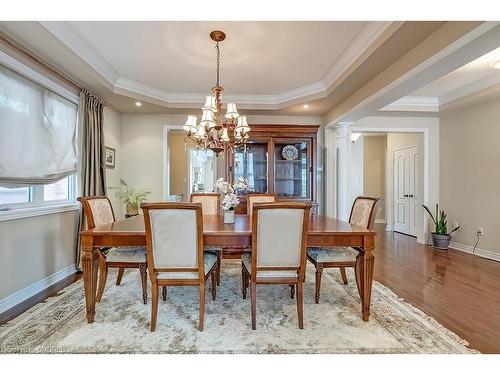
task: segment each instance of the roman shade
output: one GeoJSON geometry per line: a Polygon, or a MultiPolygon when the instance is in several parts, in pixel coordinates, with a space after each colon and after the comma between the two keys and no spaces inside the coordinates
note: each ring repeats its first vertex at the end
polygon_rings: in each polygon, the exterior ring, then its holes
{"type": "Polygon", "coordinates": [[[7,187],[20,187],[53,183],[77,171],[76,133],[77,115],[77,105],[55,93],[20,75],[0,65],[0,186],[7,187]]]}

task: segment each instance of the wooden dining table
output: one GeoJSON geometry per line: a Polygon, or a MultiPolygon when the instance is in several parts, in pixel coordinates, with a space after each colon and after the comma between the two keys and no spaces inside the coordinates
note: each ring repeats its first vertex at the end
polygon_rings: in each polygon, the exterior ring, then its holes
{"type": "MultiPolygon", "coordinates": [[[[373,253],[375,232],[324,215],[312,215],[310,219],[307,240],[307,246],[351,246],[358,251],[355,270],[358,288],[362,305],[361,312],[364,321],[369,321],[374,259],[373,253]]],[[[85,294],[87,323],[93,323],[95,314],[98,266],[98,248],[120,246],[146,246],[146,236],[143,216],[136,216],[80,232],[84,286],[85,294]]],[[[224,224],[222,215],[208,215],[203,217],[203,239],[205,247],[211,245],[225,247],[251,247],[252,239],[251,221],[249,215],[235,215],[235,224],[224,224]]]]}

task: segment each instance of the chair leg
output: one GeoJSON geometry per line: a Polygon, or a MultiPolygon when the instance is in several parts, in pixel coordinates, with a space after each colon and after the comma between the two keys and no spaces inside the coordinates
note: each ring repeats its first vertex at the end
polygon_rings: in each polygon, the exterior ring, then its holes
{"type": "Polygon", "coordinates": [[[103,256],[99,256],[99,280],[97,292],[96,297],[96,302],[100,302],[101,299],[104,292],[105,287],[107,278],[108,269],[105,258],[103,256]]]}
{"type": "Polygon", "coordinates": [[[246,299],[247,293],[248,283],[247,285],[248,280],[246,271],[244,266],[242,264],[242,293],[243,299],[246,299]]]}
{"type": "Polygon", "coordinates": [[[222,249],[218,255],[217,260],[217,286],[220,286],[221,274],[221,267],[222,249]]]}
{"type": "Polygon", "coordinates": [[[290,285],[290,298],[293,299],[294,299],[295,291],[295,285],[290,285]]]}
{"type": "Polygon", "coordinates": [[[315,284],[316,288],[315,295],[315,303],[318,304],[320,299],[320,295],[321,279],[323,270],[323,266],[321,263],[317,263],[316,265],[315,284]]]}
{"type": "Polygon", "coordinates": [[[204,284],[199,284],[199,325],[198,330],[203,332],[204,328],[204,324],[205,306],[205,284],[203,283],[204,284]]]}
{"type": "Polygon", "coordinates": [[[145,263],[141,263],[139,266],[140,273],[141,277],[142,291],[143,303],[146,304],[147,302],[147,271],[146,273],[147,268],[147,264],[145,263]]]}
{"type": "Polygon", "coordinates": [[[123,277],[124,272],[124,268],[119,268],[118,274],[117,277],[116,284],[117,286],[120,285],[123,277]]]}
{"type": "Polygon", "coordinates": [[[211,291],[212,301],[215,301],[216,299],[216,293],[217,287],[216,289],[217,281],[217,271],[216,269],[212,271],[211,276],[211,291]]]}
{"type": "Polygon", "coordinates": [[[252,330],[256,330],[256,283],[252,281],[251,284],[251,312],[252,326],[252,330]]]}
{"type": "Polygon", "coordinates": [[[299,280],[298,284],[297,285],[297,309],[298,317],[299,329],[303,329],[303,283],[299,280]]]}
{"type": "Polygon", "coordinates": [[[341,277],[342,275],[342,280],[344,285],[347,285],[348,283],[345,267],[340,267],[341,277]]]}
{"type": "Polygon", "coordinates": [[[167,288],[166,286],[162,286],[162,300],[165,301],[166,301],[167,297],[167,288]]]}
{"type": "Polygon", "coordinates": [[[152,300],[151,321],[151,332],[154,332],[156,329],[157,318],[158,310],[158,298],[159,288],[158,286],[155,282],[152,286],[152,300]]]}

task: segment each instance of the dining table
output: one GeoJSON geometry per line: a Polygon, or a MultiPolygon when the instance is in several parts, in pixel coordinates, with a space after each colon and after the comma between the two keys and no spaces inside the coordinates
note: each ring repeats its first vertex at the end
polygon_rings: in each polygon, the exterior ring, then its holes
{"type": "MultiPolygon", "coordinates": [[[[361,316],[364,321],[369,321],[374,261],[374,246],[375,232],[325,215],[311,215],[307,235],[307,247],[331,247],[350,246],[358,251],[355,270],[356,280],[361,302],[361,316]]],[[[80,232],[84,289],[86,308],[86,318],[88,323],[94,323],[95,314],[97,281],[98,269],[98,252],[100,248],[109,247],[146,246],[146,238],[145,225],[143,216],[139,215],[100,226],[80,232]]],[[[203,246],[238,247],[251,247],[252,241],[252,232],[250,216],[246,215],[235,215],[235,223],[225,225],[223,215],[205,215],[203,219],[203,246]]]]}

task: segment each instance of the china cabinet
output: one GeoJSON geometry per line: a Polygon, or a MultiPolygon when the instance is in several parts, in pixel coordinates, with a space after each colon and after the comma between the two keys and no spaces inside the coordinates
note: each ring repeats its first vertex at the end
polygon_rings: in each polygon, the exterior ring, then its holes
{"type": "Polygon", "coordinates": [[[259,125],[251,124],[251,131],[248,143],[248,149],[246,153],[241,150],[234,153],[226,152],[226,179],[232,183],[242,176],[248,181],[248,191],[241,191],[237,192],[240,197],[240,204],[237,209],[237,213],[247,213],[246,192],[275,194],[278,200],[285,200],[316,201],[316,172],[317,134],[319,126],[311,125],[259,125]]]}

